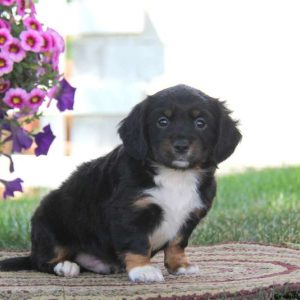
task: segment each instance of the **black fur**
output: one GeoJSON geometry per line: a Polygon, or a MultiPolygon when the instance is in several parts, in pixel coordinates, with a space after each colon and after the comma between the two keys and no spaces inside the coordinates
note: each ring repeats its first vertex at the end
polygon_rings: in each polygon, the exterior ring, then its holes
{"type": "MultiPolygon", "coordinates": [[[[177,234],[184,236],[180,246],[186,247],[191,233],[210,208],[216,191],[214,173],[218,163],[230,156],[241,139],[241,135],[224,104],[206,95],[200,91],[183,85],[179,85],[159,92],[135,106],[131,113],[120,124],[119,133],[123,143],[107,155],[83,164],[57,189],[49,193],[42,201],[31,220],[32,230],[31,236],[32,246],[30,258],[17,258],[0,262],[0,270],[34,269],[44,272],[52,273],[56,262],[51,262],[56,255],[55,250],[57,246],[67,249],[67,259],[72,261],[78,253],[87,253],[93,255],[106,262],[124,267],[124,254],[129,252],[146,255],[149,248],[149,235],[162,223],[164,212],[160,206],[153,203],[143,209],[136,209],[133,204],[146,190],[155,186],[154,179],[159,165],[175,169],[201,169],[201,183],[198,188],[199,197],[206,206],[200,212],[191,214],[177,234]],[[169,124],[165,129],[157,122],[162,116],[168,120],[169,124]],[[194,121],[198,118],[205,121],[204,128],[197,128],[194,121]],[[190,152],[184,151],[187,146],[190,152]]],[[[153,256],[159,249],[152,252],[153,256]]]]}
{"type": "Polygon", "coordinates": [[[5,260],[1,262],[0,269],[2,271],[8,271],[27,270],[31,270],[32,268],[31,258],[29,255],[28,257],[24,257],[10,258],[5,260]]]}

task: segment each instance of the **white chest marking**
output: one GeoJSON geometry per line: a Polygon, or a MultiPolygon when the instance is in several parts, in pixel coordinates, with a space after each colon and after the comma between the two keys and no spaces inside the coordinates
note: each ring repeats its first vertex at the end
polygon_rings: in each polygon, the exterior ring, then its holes
{"type": "Polygon", "coordinates": [[[163,211],[163,220],[150,237],[150,241],[154,250],[159,248],[165,244],[166,242],[175,238],[179,230],[189,217],[190,213],[197,209],[204,207],[204,205],[201,200],[197,191],[200,179],[200,174],[195,170],[177,170],[161,167],[158,173],[154,178],[157,187],[144,191],[148,194],[152,196],[152,202],[160,206],[163,211]]]}

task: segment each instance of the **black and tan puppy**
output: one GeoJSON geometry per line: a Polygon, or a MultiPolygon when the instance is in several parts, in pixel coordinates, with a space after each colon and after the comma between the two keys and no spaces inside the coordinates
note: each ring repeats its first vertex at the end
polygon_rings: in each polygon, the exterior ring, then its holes
{"type": "Polygon", "coordinates": [[[189,261],[184,251],[192,231],[209,210],[216,192],[216,184],[214,175],[217,165],[231,155],[241,139],[241,135],[223,103],[206,95],[199,90],[183,85],[179,85],[159,92],[148,98],[136,106],[120,125],[119,132],[123,144],[105,156],[81,165],[58,189],[51,192],[44,198],[32,218],[32,248],[30,257],[8,259],[0,262],[0,270],[5,271],[11,270],[32,269],[64,276],[78,276],[81,269],[106,274],[126,269],[130,280],[140,282],[163,281],[162,271],[151,265],[150,258],[160,250],[164,250],[166,267],[170,273],[179,275],[199,272],[198,268],[189,261]]]}

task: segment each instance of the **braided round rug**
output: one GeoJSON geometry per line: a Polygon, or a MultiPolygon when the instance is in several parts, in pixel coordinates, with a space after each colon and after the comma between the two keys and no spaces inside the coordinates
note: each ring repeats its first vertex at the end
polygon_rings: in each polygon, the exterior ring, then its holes
{"type": "MultiPolygon", "coordinates": [[[[33,271],[5,272],[0,272],[0,299],[139,299],[241,299],[271,299],[272,295],[292,293],[300,294],[300,250],[266,245],[233,243],[212,246],[190,247],[186,250],[190,259],[200,267],[201,272],[197,275],[174,276],[167,273],[163,266],[163,257],[161,253],[152,259],[154,265],[162,269],[165,277],[165,283],[143,284],[129,282],[126,274],[108,275],[104,276],[92,273],[81,273],[79,277],[73,278],[65,278],[33,271]]],[[[25,252],[10,252],[0,251],[0,259],[17,255],[22,256],[25,252]]]]}

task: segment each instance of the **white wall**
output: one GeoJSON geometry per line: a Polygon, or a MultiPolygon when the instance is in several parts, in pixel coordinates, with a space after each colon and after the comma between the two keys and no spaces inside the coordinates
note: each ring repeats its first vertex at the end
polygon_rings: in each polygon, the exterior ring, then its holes
{"type": "MultiPolygon", "coordinates": [[[[149,84],[147,92],[151,93],[168,86],[182,82],[199,88],[212,96],[227,100],[230,108],[234,110],[234,116],[240,119],[240,127],[244,137],[236,152],[223,166],[222,170],[237,169],[245,167],[261,167],[288,164],[300,164],[299,114],[300,110],[300,16],[300,0],[150,0],[143,2],[165,47],[165,73],[149,84]]],[[[35,159],[31,162],[17,158],[16,171],[30,184],[56,184],[69,173],[80,160],[86,160],[90,158],[82,154],[80,158],[68,159],[64,165],[63,159],[57,157],[57,153],[51,152],[48,158],[35,159]],[[57,173],[57,168],[63,170],[57,173]]],[[[72,27],[72,16],[64,13],[61,9],[64,5],[62,0],[42,0],[45,6],[39,15],[45,17],[48,24],[59,30],[72,27]]],[[[105,1],[89,0],[94,1],[95,9],[102,10],[105,1]]],[[[117,10],[119,1],[114,1],[117,10]]]]}
{"type": "Polygon", "coordinates": [[[299,114],[300,110],[300,20],[299,16],[300,4],[299,0],[242,0],[202,0],[166,1],[152,0],[148,2],[148,8],[160,35],[165,44],[166,72],[153,86],[151,90],[155,90],[179,82],[183,82],[196,86],[211,95],[228,101],[229,107],[234,110],[234,116],[240,119],[240,127],[244,137],[235,154],[224,165],[228,168],[239,168],[245,166],[259,167],[272,165],[291,164],[300,164],[299,114]]]}

